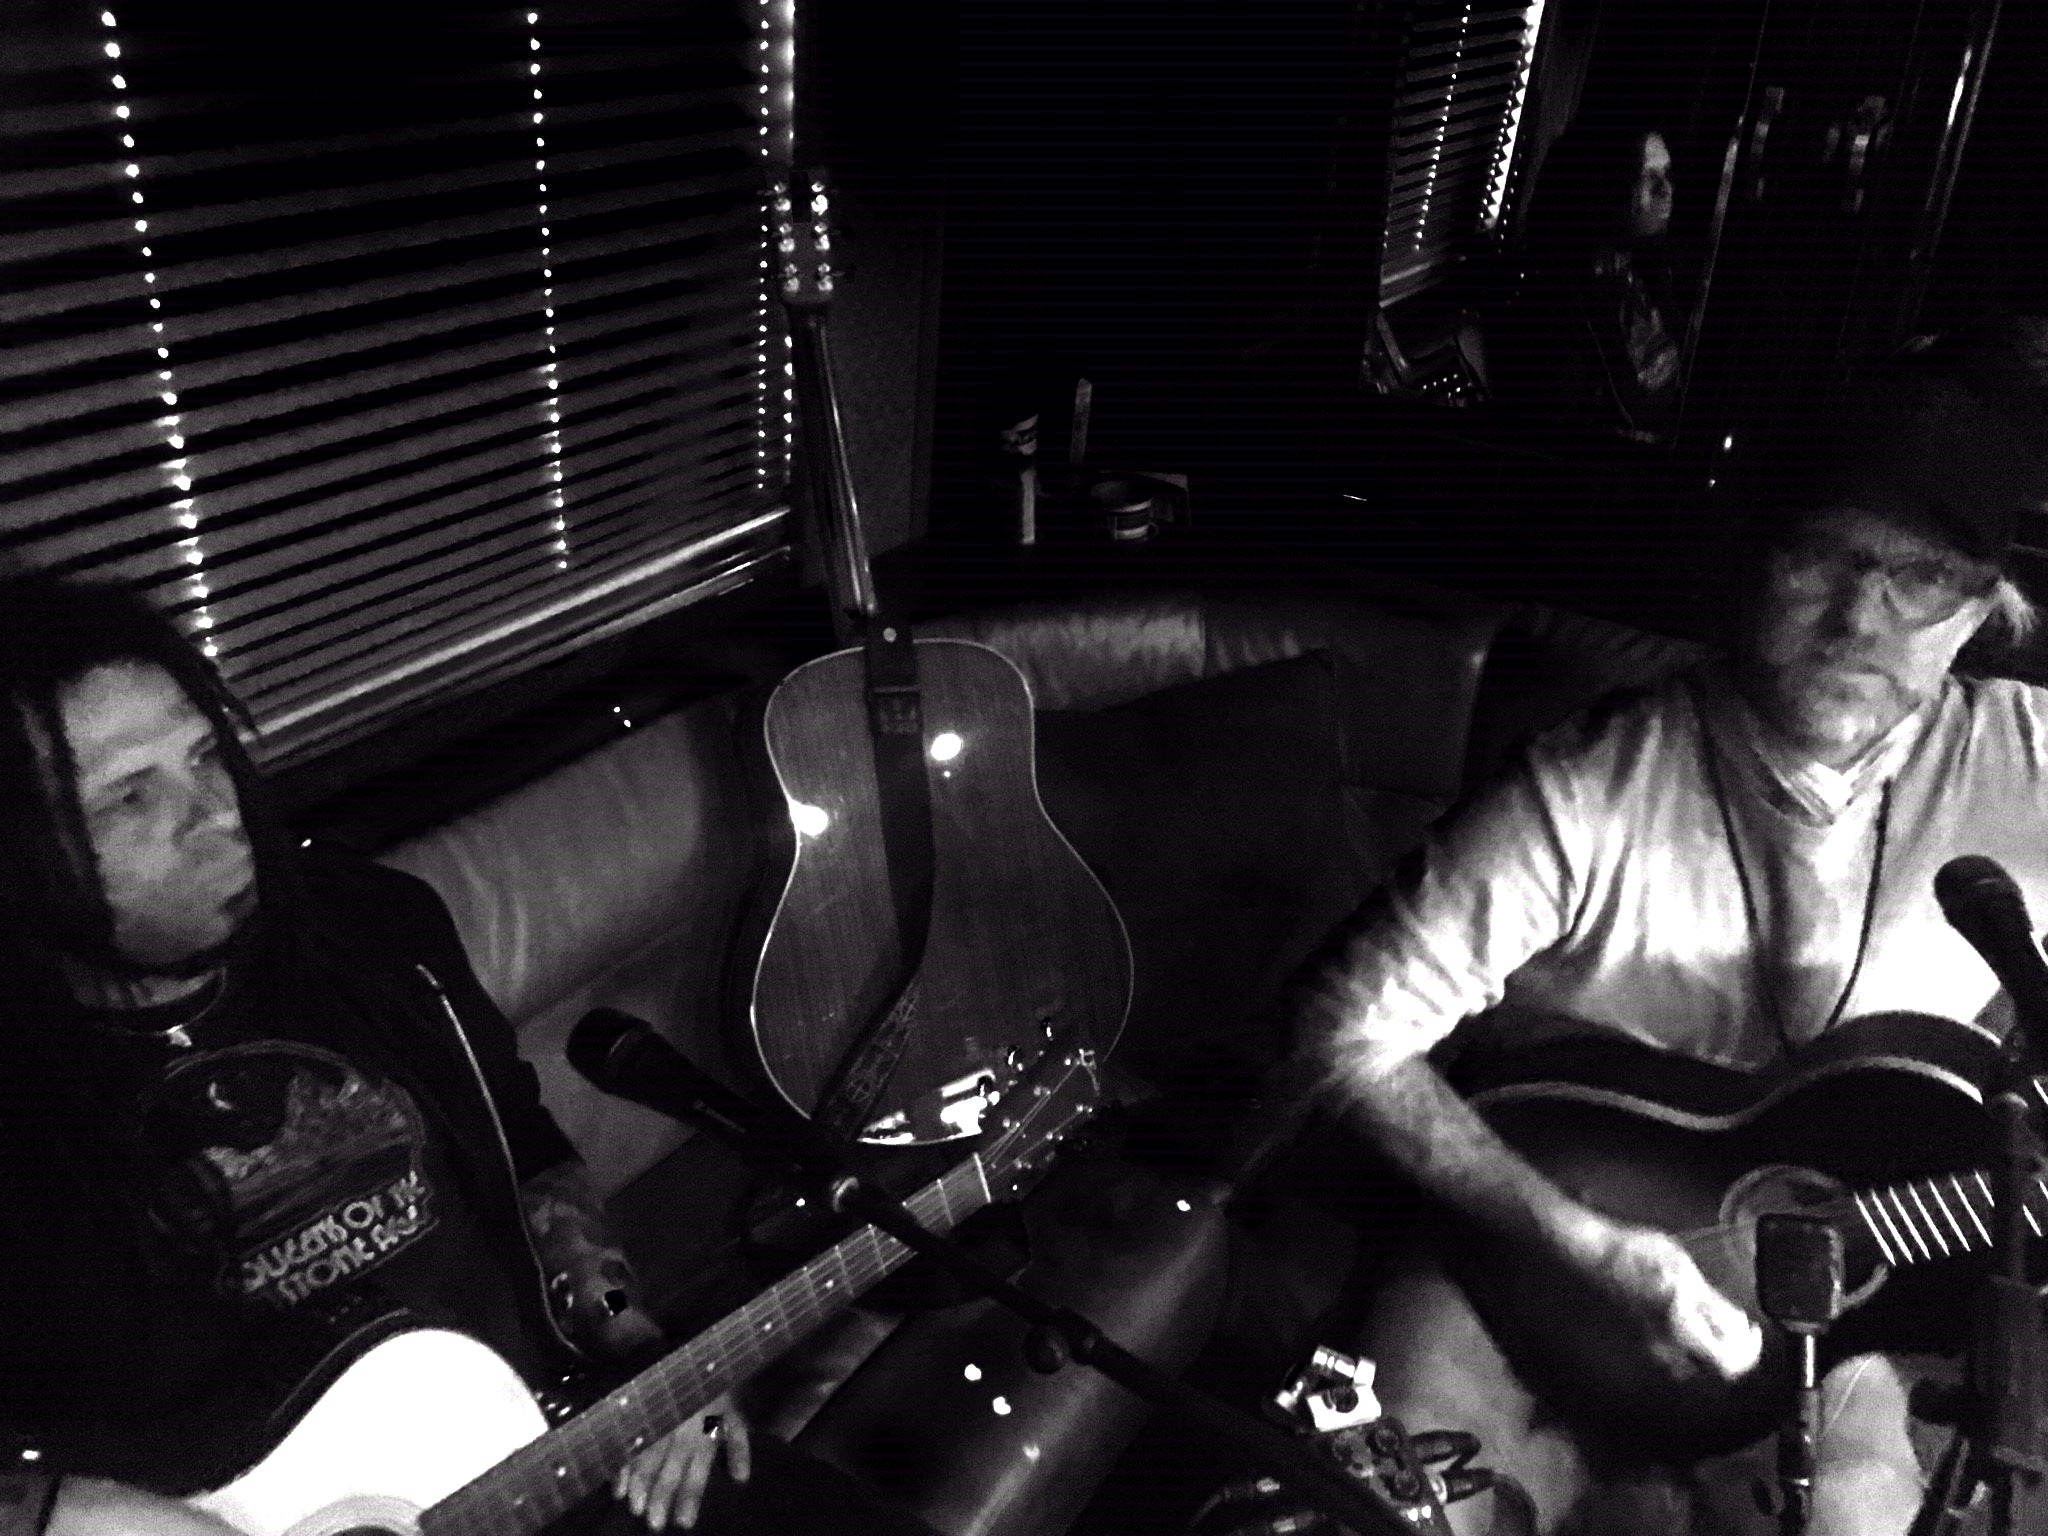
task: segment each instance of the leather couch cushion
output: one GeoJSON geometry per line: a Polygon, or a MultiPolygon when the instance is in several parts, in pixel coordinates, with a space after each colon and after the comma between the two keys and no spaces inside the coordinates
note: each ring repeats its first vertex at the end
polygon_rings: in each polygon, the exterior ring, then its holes
{"type": "Polygon", "coordinates": [[[1119,1056],[1149,1078],[1172,1078],[1193,1037],[1229,1035],[1265,1003],[1302,955],[1363,895],[1355,858],[1331,855],[1347,845],[1345,779],[1356,775],[1338,707],[1340,662],[1329,651],[1316,652],[1167,689],[1106,710],[1040,712],[1037,750],[1041,794],[1049,814],[1103,881],[1126,923],[1133,949],[1133,1006],[1119,1056]]]}
{"type": "Polygon", "coordinates": [[[732,746],[734,701],[720,697],[660,718],[468,815],[386,852],[385,861],[428,879],[448,902],[479,979],[520,1031],[521,1050],[540,1073],[543,1096],[608,1193],[676,1146],[683,1132],[666,1118],[590,1087],[564,1062],[560,1046],[587,1009],[607,1005],[646,1018],[698,1059],[715,1064],[722,1058],[719,1016],[724,961],[751,860],[751,823],[732,746]]]}
{"type": "Polygon", "coordinates": [[[1709,654],[1706,646],[1532,603],[1515,609],[1503,624],[1488,657],[1478,690],[1466,768],[1467,782],[1475,784],[1488,778],[1535,736],[1616,688],[1642,686],[1709,654]]]}
{"type": "Polygon", "coordinates": [[[1447,595],[1434,602],[1405,589],[1385,598],[1267,591],[1220,596],[1198,593],[1113,593],[1070,602],[1021,605],[955,616],[920,627],[920,634],[978,640],[1004,653],[1024,674],[1040,710],[1106,708],[1162,689],[1322,649],[1346,661],[1344,684],[1336,703],[1352,739],[1373,744],[1368,780],[1376,787],[1425,800],[1448,802],[1461,788],[1466,736],[1486,648],[1504,610],[1447,595]]]}

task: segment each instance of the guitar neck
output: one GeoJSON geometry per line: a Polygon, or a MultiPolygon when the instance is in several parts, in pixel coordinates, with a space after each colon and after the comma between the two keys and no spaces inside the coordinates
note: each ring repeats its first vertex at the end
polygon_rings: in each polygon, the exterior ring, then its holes
{"type": "Polygon", "coordinates": [[[827,570],[836,607],[853,624],[863,624],[876,617],[880,605],[872,579],[870,555],[851,474],[833,377],[830,344],[821,309],[791,310],[791,326],[801,431],[810,437],[805,459],[814,507],[826,537],[827,570]]]}
{"type": "MultiPolygon", "coordinates": [[[[628,1457],[782,1354],[816,1326],[908,1260],[912,1250],[872,1226],[864,1227],[622,1386],[567,1424],[516,1452],[480,1478],[425,1512],[420,1521],[421,1536],[519,1536],[540,1530],[608,1480],[628,1457]]],[[[991,1202],[993,1196],[983,1158],[976,1154],[905,1202],[924,1225],[943,1232],[991,1202]]]]}
{"type": "Polygon", "coordinates": [[[794,187],[778,187],[773,198],[782,262],[781,293],[789,325],[800,446],[814,508],[825,543],[825,561],[843,640],[860,631],[880,614],[869,554],[846,448],[826,320],[836,284],[825,182],[814,173],[798,177],[794,187]]]}
{"type": "MultiPolygon", "coordinates": [[[[1894,1267],[1991,1249],[1996,1232],[1994,1187],[1982,1169],[1959,1174],[1943,1175],[1853,1194],[1845,1203],[1853,1208],[1859,1224],[1887,1263],[1894,1267]]],[[[2048,1184],[2037,1176],[2028,1185],[2023,1211],[2031,1233],[2038,1238],[2043,1233],[2042,1214],[2048,1207],[2048,1184]]]]}

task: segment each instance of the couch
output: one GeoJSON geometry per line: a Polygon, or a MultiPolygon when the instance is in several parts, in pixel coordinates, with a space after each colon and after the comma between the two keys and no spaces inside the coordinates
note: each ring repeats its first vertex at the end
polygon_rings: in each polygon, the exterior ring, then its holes
{"type": "MultiPolygon", "coordinates": [[[[1357,576],[1313,590],[1124,592],[938,618],[919,633],[981,640],[1013,659],[1030,683],[1039,715],[1039,783],[1049,810],[1122,907],[1134,949],[1134,1009],[1112,1073],[1125,1100],[1207,1103],[1201,1138],[1224,1133],[1247,1078],[1281,1046],[1271,1005],[1281,979],[1426,831],[1430,821],[1530,735],[1611,686],[1645,680],[1695,654],[1694,646],[1539,607],[1498,603],[1398,580],[1357,576]]],[[[732,1163],[674,1122],[589,1087],[563,1062],[562,1043],[586,1010],[605,1005],[648,1019],[695,1059],[739,1079],[726,1029],[726,964],[760,851],[733,734],[745,713],[737,696],[719,696],[628,727],[602,748],[381,855],[432,882],[448,901],[482,980],[514,1022],[550,1105],[595,1172],[660,1307],[683,1310],[713,1231],[724,1231],[742,1185],[732,1163]]],[[[1134,1402],[1073,1368],[1030,1387],[1004,1425],[963,1426],[906,1450],[908,1382],[954,1378],[944,1361],[1006,1348],[1003,1322],[967,1308],[858,1314],[803,1410],[779,1427],[817,1454],[863,1473],[948,1533],[1062,1530],[1144,1415],[1134,1402]]],[[[1059,1179],[1035,1207],[1058,1214],[1083,1185],[1097,1205],[1053,1220],[1030,1271],[1065,1299],[1097,1309],[1115,1336],[1171,1369],[1201,1349],[1232,1257],[1228,1190],[1213,1170],[1169,1157],[1134,1180],[1059,1179]]]]}

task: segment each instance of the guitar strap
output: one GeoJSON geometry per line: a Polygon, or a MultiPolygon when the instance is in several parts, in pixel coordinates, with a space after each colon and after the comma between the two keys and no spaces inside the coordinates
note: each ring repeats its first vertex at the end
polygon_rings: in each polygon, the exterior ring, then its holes
{"type": "Polygon", "coordinates": [[[918,974],[928,938],[933,905],[935,850],[916,647],[907,626],[882,617],[868,625],[864,641],[868,733],[872,750],[887,880],[895,913],[899,958],[898,985],[889,1003],[874,1015],[854,1039],[822,1093],[812,1118],[827,1135],[843,1145],[853,1142],[867,1123],[902,1055],[917,1016],[918,974]]]}
{"type": "MultiPolygon", "coordinates": [[[[852,596],[871,584],[840,420],[823,312],[831,281],[821,234],[816,252],[817,290],[809,304],[791,299],[802,288],[803,265],[795,259],[796,225],[783,238],[787,255],[783,290],[789,306],[802,461],[817,529],[837,522],[838,548],[827,547],[828,567],[836,555],[845,568],[834,582],[847,615],[860,611],[867,716],[887,883],[894,912],[899,964],[890,1000],[860,1028],[822,1092],[812,1118],[833,1140],[849,1145],[866,1126],[903,1053],[917,1012],[917,976],[926,946],[932,910],[935,852],[916,645],[907,625],[878,612],[870,591],[866,602],[852,596]]],[[[812,213],[821,212],[822,183],[812,177],[812,213]]]]}

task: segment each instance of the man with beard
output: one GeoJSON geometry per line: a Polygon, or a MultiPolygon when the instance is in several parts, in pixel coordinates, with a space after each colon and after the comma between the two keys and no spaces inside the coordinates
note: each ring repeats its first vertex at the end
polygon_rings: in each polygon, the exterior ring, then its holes
{"type": "MultiPolygon", "coordinates": [[[[1412,1425],[1469,1428],[1534,1497],[1542,1528],[1600,1529],[1588,1486],[1617,1468],[1611,1444],[1539,1400],[1509,1360],[1517,1345],[1482,1322],[1457,1274],[1472,1234],[1501,1251],[1539,1254],[1640,1326],[1607,1342],[1689,1372],[1740,1378],[1757,1364],[1761,1332],[1666,1232],[1617,1220],[1538,1173],[1452,1089],[1439,1064],[1549,1037],[1608,1036],[1739,1069],[1765,1068],[1859,1015],[1906,1009],[1979,1030],[1996,1026],[1997,981],[1937,909],[1933,874],[1957,854],[1988,854],[2013,871],[2036,913],[2048,909],[2048,694],[2030,685],[1952,675],[1959,650],[1986,625],[2024,629],[2029,605],[2000,569],[2020,517],[2048,498],[2048,461],[2037,451],[2048,415],[2048,326],[2015,320],[1981,327],[1873,372],[1831,438],[1801,442],[1799,474],[1778,479],[1775,506],[1753,529],[1727,656],[1613,699],[1553,732],[1442,828],[1422,860],[1340,935],[1306,991],[1318,1073],[1348,1118],[1456,1218],[1438,1230],[1456,1237],[1395,1266],[1368,1331],[1386,1405],[1412,1425]]],[[[1921,1498],[1922,1475],[1907,1430],[1906,1385],[1892,1356],[1865,1353],[1836,1364],[1824,1381],[1813,1521],[1815,1536],[1905,1532],[1921,1498]]],[[[1453,1511],[1459,1529],[1484,1530],[1484,1499],[1453,1511]]]]}
{"type": "MultiPolygon", "coordinates": [[[[240,736],[241,716],[210,666],[164,619],[131,594],[26,575],[0,580],[0,1128],[0,1531],[76,1536],[222,1536],[232,1525],[183,1501],[261,1454],[261,1428],[343,1341],[367,1344],[415,1323],[468,1332],[537,1384],[573,1358],[632,1352],[659,1339],[569,1144],[544,1107],[508,1025],[474,977],[447,909],[422,881],[358,859],[294,846],[272,825],[240,736]]],[[[689,1524],[721,1446],[737,1477],[748,1471],[744,1422],[724,1403],[647,1446],[620,1472],[616,1490],[648,1525],[689,1524]]],[[[639,1527],[613,1507],[594,1518],[639,1527]]]]}

